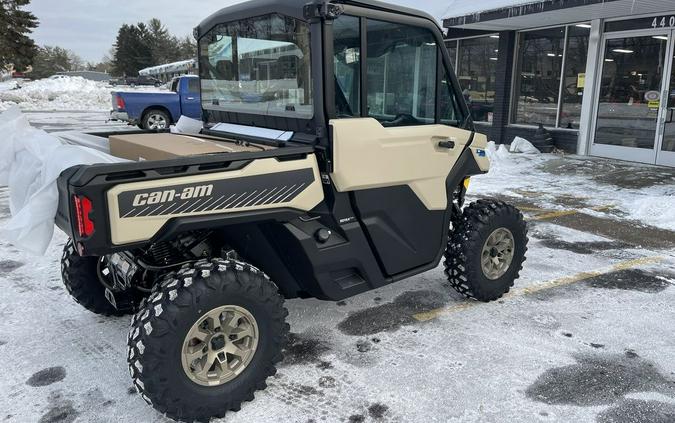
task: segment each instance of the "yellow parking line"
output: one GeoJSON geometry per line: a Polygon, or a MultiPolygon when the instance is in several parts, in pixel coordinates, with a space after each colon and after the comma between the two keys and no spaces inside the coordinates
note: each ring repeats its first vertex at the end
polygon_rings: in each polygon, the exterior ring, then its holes
{"type": "MultiPolygon", "coordinates": [[[[575,283],[594,277],[613,272],[630,269],[660,262],[665,258],[661,256],[653,256],[624,261],[611,266],[592,271],[582,272],[575,275],[563,277],[542,283],[538,285],[520,289],[513,290],[509,296],[521,296],[575,283]]],[[[414,319],[421,322],[431,320],[441,316],[450,314],[464,309],[482,304],[476,301],[472,301],[419,313],[412,315],[414,319]]]]}
{"type": "MultiPolygon", "coordinates": [[[[551,219],[564,216],[577,214],[583,212],[583,209],[573,209],[571,210],[565,210],[555,211],[538,214],[534,216],[529,218],[528,220],[542,220],[551,219]]],[[[589,210],[598,211],[604,211],[613,208],[613,205],[603,205],[589,208],[589,210]]]]}
{"type": "Polygon", "coordinates": [[[546,210],[538,207],[521,206],[517,206],[518,209],[522,211],[541,212],[546,210]]]}

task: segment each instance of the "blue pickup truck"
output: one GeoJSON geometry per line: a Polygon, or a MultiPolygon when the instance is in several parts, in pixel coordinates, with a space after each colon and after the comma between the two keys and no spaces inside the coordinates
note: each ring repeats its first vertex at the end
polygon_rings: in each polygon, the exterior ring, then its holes
{"type": "Polygon", "coordinates": [[[201,106],[200,99],[199,78],[194,75],[186,75],[172,79],[170,91],[164,92],[124,91],[112,91],[112,103],[111,120],[120,121],[125,121],[132,125],[138,125],[141,129],[154,130],[168,128],[171,123],[177,122],[181,115],[197,119],[201,119],[201,106]]]}

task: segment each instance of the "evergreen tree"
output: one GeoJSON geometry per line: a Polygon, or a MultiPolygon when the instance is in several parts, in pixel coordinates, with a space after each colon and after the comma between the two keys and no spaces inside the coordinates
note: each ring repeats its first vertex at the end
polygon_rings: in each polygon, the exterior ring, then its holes
{"type": "Polygon", "coordinates": [[[169,32],[159,19],[154,18],[149,21],[147,25],[149,33],[149,41],[151,49],[152,60],[155,65],[168,63],[174,60],[175,38],[169,32]]]}
{"type": "Polygon", "coordinates": [[[124,24],[119,30],[115,45],[115,53],[113,61],[113,69],[116,74],[121,75],[134,76],[138,74],[138,71],[153,64],[152,60],[151,47],[149,40],[149,32],[145,24],[133,25],[124,24]]]}
{"type": "Polygon", "coordinates": [[[179,58],[178,60],[197,59],[197,44],[195,39],[192,36],[188,35],[178,41],[177,49],[179,58]]]}
{"type": "Polygon", "coordinates": [[[32,63],[34,56],[38,52],[34,42],[29,36],[33,29],[38,26],[38,20],[32,13],[21,9],[23,7],[29,4],[31,0],[0,0],[0,68],[5,68],[12,64],[16,70],[22,71],[32,63]]]}
{"type": "Polygon", "coordinates": [[[188,59],[196,58],[197,52],[196,42],[190,35],[180,39],[171,34],[159,19],[154,18],[145,23],[139,23],[135,25],[124,24],[118,31],[116,42],[110,55],[113,74],[120,75],[134,76],[142,68],[188,59]]]}

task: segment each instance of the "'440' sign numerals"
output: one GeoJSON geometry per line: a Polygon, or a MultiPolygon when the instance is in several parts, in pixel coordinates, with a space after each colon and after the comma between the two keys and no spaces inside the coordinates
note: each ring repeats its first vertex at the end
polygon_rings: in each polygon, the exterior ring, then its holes
{"type": "Polygon", "coordinates": [[[675,27],[675,16],[672,16],[668,17],[657,17],[653,19],[651,26],[653,28],[662,28],[671,27],[669,28],[675,27]]]}

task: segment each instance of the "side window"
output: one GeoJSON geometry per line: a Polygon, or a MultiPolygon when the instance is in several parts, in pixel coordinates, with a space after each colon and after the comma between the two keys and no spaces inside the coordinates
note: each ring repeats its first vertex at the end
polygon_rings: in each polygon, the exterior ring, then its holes
{"type": "Polygon", "coordinates": [[[172,81],[171,86],[171,91],[178,93],[178,87],[180,79],[178,78],[176,78],[172,81]]]}
{"type": "Polygon", "coordinates": [[[437,47],[435,39],[431,32],[423,28],[382,21],[367,19],[367,93],[368,115],[375,118],[385,126],[402,126],[428,124],[433,124],[435,120],[435,107],[437,56],[437,47]]]}
{"type": "Polygon", "coordinates": [[[197,78],[189,78],[188,81],[188,92],[191,93],[198,93],[199,91],[199,79],[197,78]]]}
{"type": "Polygon", "coordinates": [[[459,126],[462,122],[463,119],[457,96],[456,96],[448,77],[446,76],[441,80],[440,95],[440,122],[445,125],[454,126],[459,126]]]}
{"type": "Polygon", "coordinates": [[[352,16],[341,16],[333,23],[334,41],[335,106],[337,117],[345,117],[360,116],[360,65],[361,61],[360,48],[360,19],[352,16]]]}

